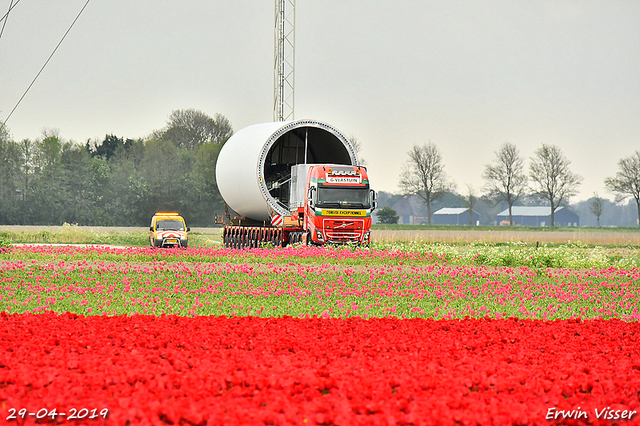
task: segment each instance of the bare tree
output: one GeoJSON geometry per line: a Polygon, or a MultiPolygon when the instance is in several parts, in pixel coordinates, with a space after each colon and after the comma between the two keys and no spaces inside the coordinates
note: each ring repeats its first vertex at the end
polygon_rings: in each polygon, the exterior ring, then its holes
{"type": "Polygon", "coordinates": [[[619,202],[629,197],[633,197],[637,205],[638,219],[638,224],[640,227],[640,151],[636,151],[635,153],[628,157],[623,158],[618,162],[619,170],[614,178],[605,178],[605,184],[610,191],[616,194],[616,202],[619,202]]]}
{"type": "Polygon", "coordinates": [[[473,224],[473,209],[476,204],[478,200],[474,189],[472,184],[466,184],[467,190],[467,194],[462,197],[466,207],[469,209],[469,225],[472,226],[473,224]]]}
{"type": "Polygon", "coordinates": [[[551,226],[555,226],[554,216],[555,212],[560,205],[571,197],[577,194],[577,188],[582,180],[581,176],[570,171],[569,166],[571,162],[563,155],[559,147],[556,146],[543,144],[535,153],[530,166],[530,176],[534,184],[533,190],[543,198],[549,201],[551,210],[551,226]]]}
{"type": "Polygon", "coordinates": [[[417,195],[425,202],[427,209],[428,219],[428,224],[431,224],[432,218],[431,203],[441,197],[453,188],[453,184],[450,183],[444,171],[444,167],[441,154],[438,148],[433,143],[429,142],[428,144],[420,146],[416,145],[408,152],[409,158],[403,167],[400,177],[399,186],[405,195],[417,195]]]}
{"type": "Polygon", "coordinates": [[[602,216],[603,210],[604,200],[599,196],[597,192],[594,192],[594,196],[591,200],[589,204],[589,209],[594,216],[596,216],[597,222],[597,226],[600,227],[600,217],[602,216]]]}
{"type": "Polygon", "coordinates": [[[495,152],[496,158],[493,164],[486,165],[483,176],[486,182],[485,189],[488,193],[488,197],[496,202],[505,201],[508,205],[510,226],[513,224],[512,208],[515,202],[519,200],[524,193],[527,186],[527,178],[523,161],[516,146],[506,141],[502,146],[499,151],[495,152]]]}
{"type": "Polygon", "coordinates": [[[351,135],[347,138],[352,145],[356,153],[356,155],[358,159],[358,164],[366,166],[367,165],[367,161],[363,158],[360,155],[362,149],[362,145],[360,141],[354,136],[356,135],[351,135]]]}

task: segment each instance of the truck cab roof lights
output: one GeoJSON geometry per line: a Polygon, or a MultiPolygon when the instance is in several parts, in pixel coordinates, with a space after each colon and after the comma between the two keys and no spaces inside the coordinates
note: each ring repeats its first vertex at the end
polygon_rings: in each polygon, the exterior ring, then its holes
{"type": "Polygon", "coordinates": [[[338,176],[355,176],[359,174],[360,173],[353,170],[337,170],[332,172],[330,168],[328,173],[329,175],[338,176]]]}

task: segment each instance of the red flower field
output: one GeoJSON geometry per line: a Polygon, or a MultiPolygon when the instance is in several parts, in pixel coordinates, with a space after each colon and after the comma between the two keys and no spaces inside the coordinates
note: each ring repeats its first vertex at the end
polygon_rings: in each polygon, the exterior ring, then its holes
{"type": "Polygon", "coordinates": [[[60,424],[125,425],[322,424],[326,425],[457,424],[545,425],[550,424],[640,424],[640,360],[639,323],[614,320],[562,321],[465,319],[436,321],[421,319],[299,319],[295,318],[139,316],[80,316],[54,313],[9,315],[0,315],[0,394],[2,422],[19,425],[41,423],[60,424]],[[83,419],[68,419],[74,413],[83,419]]]}

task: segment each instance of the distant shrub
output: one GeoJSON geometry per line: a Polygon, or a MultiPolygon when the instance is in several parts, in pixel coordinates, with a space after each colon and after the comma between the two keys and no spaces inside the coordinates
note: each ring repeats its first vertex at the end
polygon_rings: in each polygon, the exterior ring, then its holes
{"type": "Polygon", "coordinates": [[[3,235],[0,235],[0,252],[4,252],[5,251],[12,246],[11,241],[3,235]]]}

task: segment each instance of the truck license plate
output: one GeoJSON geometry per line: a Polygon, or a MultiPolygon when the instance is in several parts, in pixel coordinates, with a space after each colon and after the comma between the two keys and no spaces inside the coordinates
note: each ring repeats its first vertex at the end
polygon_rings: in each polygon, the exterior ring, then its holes
{"type": "Polygon", "coordinates": [[[168,238],[167,243],[176,243],[179,242],[175,239],[169,239],[168,238]]]}

